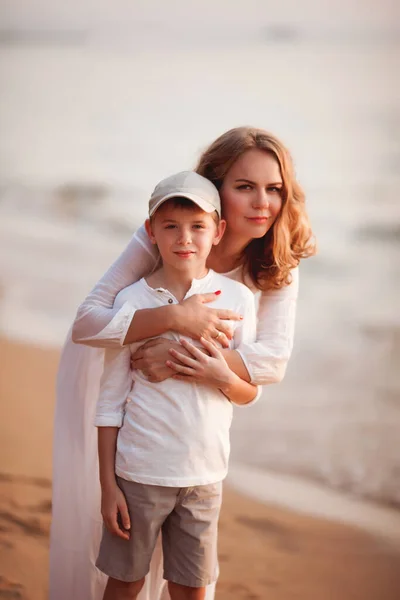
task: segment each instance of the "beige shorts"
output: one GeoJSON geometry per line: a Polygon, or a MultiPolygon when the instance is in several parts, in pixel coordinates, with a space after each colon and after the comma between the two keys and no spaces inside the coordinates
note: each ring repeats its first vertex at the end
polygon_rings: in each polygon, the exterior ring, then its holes
{"type": "Polygon", "coordinates": [[[169,581],[192,587],[203,587],[216,581],[218,572],[217,549],[217,537],[218,521],[222,498],[222,482],[199,486],[182,488],[148,485],[130,481],[117,477],[117,481],[126,498],[131,521],[130,540],[125,540],[111,533],[104,527],[99,553],[96,566],[107,575],[117,580],[129,582],[140,580],[149,572],[150,561],[161,529],[164,560],[164,578],[169,581]]]}

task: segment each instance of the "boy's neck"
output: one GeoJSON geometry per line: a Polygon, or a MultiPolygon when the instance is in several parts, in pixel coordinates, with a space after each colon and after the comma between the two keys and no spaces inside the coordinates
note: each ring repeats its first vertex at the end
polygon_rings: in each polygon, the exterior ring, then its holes
{"type": "Polygon", "coordinates": [[[164,264],[155,272],[146,278],[149,284],[153,287],[163,287],[172,293],[179,302],[183,300],[190,288],[194,279],[200,279],[206,276],[209,270],[205,265],[186,270],[176,269],[167,264],[164,264]]]}

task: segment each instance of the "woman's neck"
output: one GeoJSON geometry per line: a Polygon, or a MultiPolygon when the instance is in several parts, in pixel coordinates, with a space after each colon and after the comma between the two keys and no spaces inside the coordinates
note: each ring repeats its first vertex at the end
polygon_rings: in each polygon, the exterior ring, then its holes
{"type": "Polygon", "coordinates": [[[218,245],[213,247],[212,251],[208,259],[207,264],[213,270],[220,273],[225,273],[230,271],[242,264],[243,262],[244,251],[251,240],[244,241],[237,238],[237,236],[231,235],[226,232],[218,245]]]}

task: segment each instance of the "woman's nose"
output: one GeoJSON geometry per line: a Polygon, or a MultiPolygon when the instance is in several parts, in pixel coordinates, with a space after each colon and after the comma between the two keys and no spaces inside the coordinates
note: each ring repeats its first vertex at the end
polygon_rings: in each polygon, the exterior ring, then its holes
{"type": "Polygon", "coordinates": [[[253,207],[256,208],[268,208],[269,206],[269,200],[268,195],[264,190],[260,190],[262,191],[257,192],[253,200],[253,207]]]}

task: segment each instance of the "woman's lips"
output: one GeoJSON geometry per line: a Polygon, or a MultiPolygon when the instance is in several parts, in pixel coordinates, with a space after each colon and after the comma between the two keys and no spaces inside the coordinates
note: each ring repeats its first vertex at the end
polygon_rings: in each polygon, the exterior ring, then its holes
{"type": "Polygon", "coordinates": [[[259,224],[265,224],[269,219],[269,217],[247,217],[248,220],[254,223],[259,224]]]}

